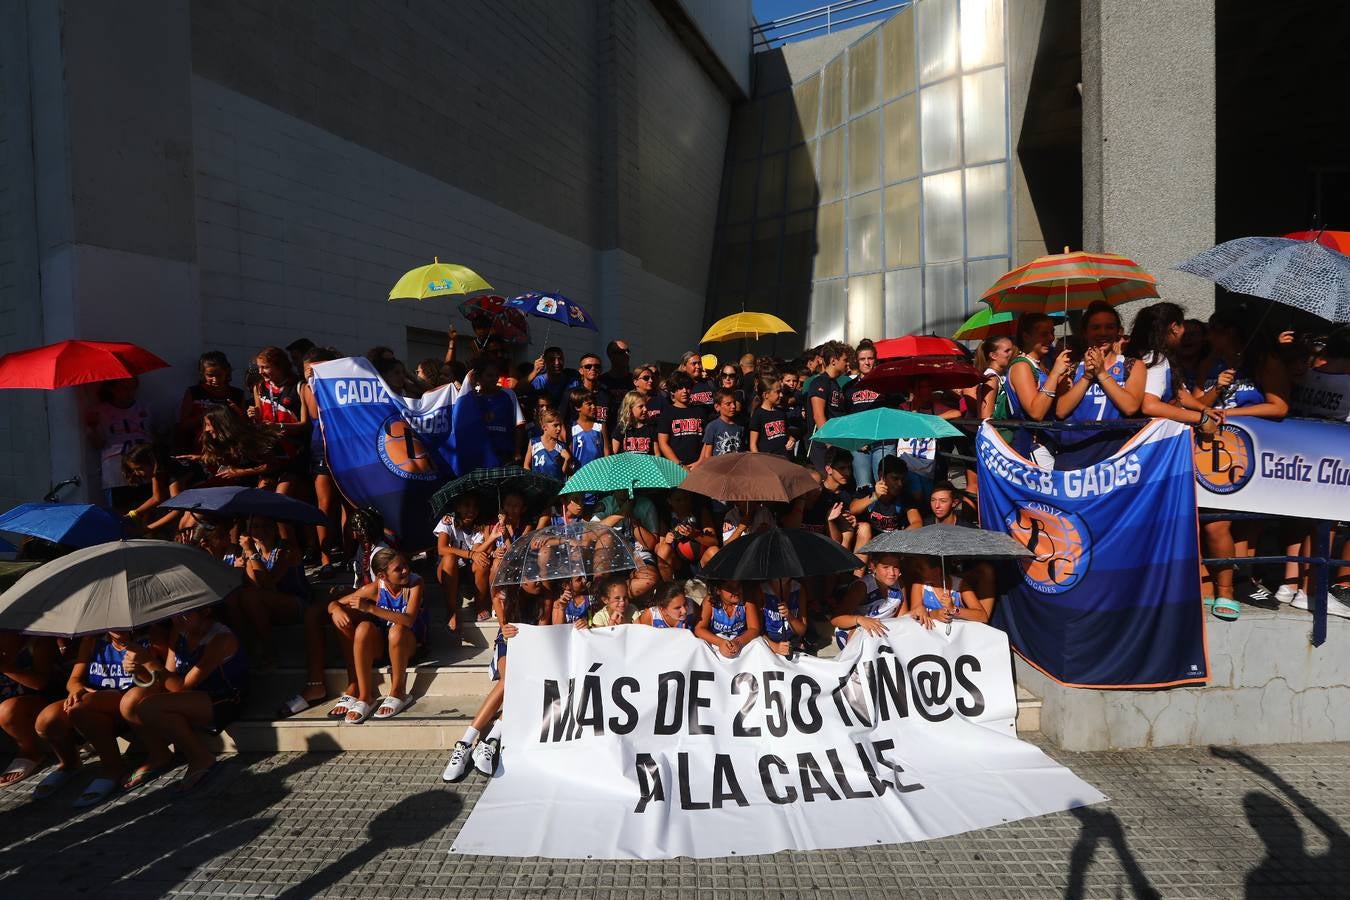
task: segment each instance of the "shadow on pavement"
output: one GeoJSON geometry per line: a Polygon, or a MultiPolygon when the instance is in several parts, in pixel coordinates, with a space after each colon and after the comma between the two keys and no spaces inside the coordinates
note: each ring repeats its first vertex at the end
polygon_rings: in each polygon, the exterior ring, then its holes
{"type": "Polygon", "coordinates": [[[309,750],[273,768],[257,771],[242,768],[237,757],[221,761],[222,770],[188,797],[176,795],[177,771],[121,800],[112,801],[78,819],[69,804],[89,775],[45,801],[32,801],[4,813],[0,825],[0,897],[69,896],[78,893],[162,896],[187,879],[197,869],[250,843],[272,826],[274,818],[264,813],[291,793],[286,780],[321,763],[332,749],[330,737],[311,739],[309,750]]]}
{"type": "Polygon", "coordinates": [[[367,826],[367,841],[360,848],[345,855],[279,895],[278,900],[294,900],[311,897],[328,888],[391,849],[410,847],[424,841],[456,819],[463,810],[463,800],[456,794],[440,790],[429,790],[403,799],[376,815],[367,826]]]}
{"type": "Polygon", "coordinates": [[[1347,880],[1350,876],[1350,835],[1327,813],[1261,761],[1242,751],[1230,748],[1210,746],[1211,755],[1242,766],[1266,781],[1315,828],[1326,837],[1330,845],[1324,854],[1310,855],[1305,845],[1305,836],[1294,813],[1274,795],[1260,791],[1250,791],[1243,797],[1243,807],[1249,823],[1265,846],[1265,858],[1248,872],[1245,896],[1250,900],[1282,899],[1291,896],[1347,896],[1347,880]]]}
{"type": "Polygon", "coordinates": [[[1104,842],[1115,852],[1129,880],[1134,898],[1156,900],[1162,896],[1152,885],[1129,847],[1122,823],[1114,813],[1084,806],[1068,810],[1082,823],[1079,836],[1071,851],[1068,885],[1065,892],[1065,900],[1080,900],[1086,896],[1085,887],[1087,872],[1095,858],[1100,845],[1104,842]]]}

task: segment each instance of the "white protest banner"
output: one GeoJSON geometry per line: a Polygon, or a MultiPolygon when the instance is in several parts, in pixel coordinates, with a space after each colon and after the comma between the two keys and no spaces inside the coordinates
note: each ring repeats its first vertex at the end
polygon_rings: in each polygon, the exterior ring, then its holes
{"type": "Polygon", "coordinates": [[[1015,700],[1006,635],[990,626],[963,622],[927,631],[909,618],[892,621],[885,639],[858,635],[837,659],[777,657],[762,641],[754,641],[735,659],[725,659],[691,634],[631,625],[581,632],[569,627],[525,627],[510,641],[500,766],[451,848],[458,853],[565,858],[700,858],[925,840],[1102,801],[1105,796],[1014,734],[1015,700]]]}

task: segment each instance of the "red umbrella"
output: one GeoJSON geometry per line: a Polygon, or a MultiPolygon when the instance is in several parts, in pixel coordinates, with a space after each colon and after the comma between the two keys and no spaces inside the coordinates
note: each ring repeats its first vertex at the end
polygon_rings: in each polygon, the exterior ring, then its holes
{"type": "Polygon", "coordinates": [[[0,357],[0,388],[54,389],[79,384],[124,379],[157,369],[169,367],[168,363],[143,348],[131,343],[72,340],[66,340],[47,346],[13,352],[0,357]]]}
{"type": "Polygon", "coordinates": [[[907,335],[880,341],[875,344],[876,353],[878,361],[912,357],[934,356],[951,357],[965,357],[966,350],[950,338],[928,335],[907,335]]]}
{"type": "Polygon", "coordinates": [[[1322,230],[1315,230],[1311,231],[1300,231],[1286,234],[1282,237],[1295,240],[1312,240],[1343,254],[1350,255],[1350,232],[1322,230]]]}
{"type": "Polygon", "coordinates": [[[928,356],[890,360],[878,363],[872,371],[862,377],[859,383],[883,394],[898,394],[911,392],[915,380],[926,378],[934,390],[952,390],[973,386],[984,381],[984,376],[971,365],[963,360],[946,357],[936,357],[928,356]]]}
{"type": "Polygon", "coordinates": [[[480,295],[461,302],[458,309],[473,325],[480,320],[485,321],[489,324],[490,334],[512,344],[528,343],[528,329],[525,317],[519,310],[505,306],[505,298],[498,295],[480,295]]]}

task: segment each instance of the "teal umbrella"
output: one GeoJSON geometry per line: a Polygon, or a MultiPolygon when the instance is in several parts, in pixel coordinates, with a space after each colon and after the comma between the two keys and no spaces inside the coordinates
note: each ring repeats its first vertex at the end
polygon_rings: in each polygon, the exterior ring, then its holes
{"type": "Polygon", "coordinates": [[[962,432],[938,416],[881,407],[832,419],[814,433],[811,440],[846,449],[853,450],[881,442],[907,439],[962,437],[962,432]]]}
{"type": "Polygon", "coordinates": [[[623,490],[631,492],[636,489],[669,489],[678,487],[688,474],[682,466],[665,458],[633,452],[625,452],[593,460],[580,468],[565,484],[560,493],[606,493],[623,490]]]}

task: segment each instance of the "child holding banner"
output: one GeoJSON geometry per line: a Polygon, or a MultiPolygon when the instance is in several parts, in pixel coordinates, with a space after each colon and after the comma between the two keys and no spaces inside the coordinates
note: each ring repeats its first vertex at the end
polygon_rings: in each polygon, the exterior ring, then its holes
{"type": "Polygon", "coordinates": [[[689,603],[683,583],[677,581],[662,583],[657,590],[652,605],[639,614],[634,622],[662,629],[687,630],[691,628],[689,612],[689,603]]]}
{"type": "Polygon", "coordinates": [[[762,620],[758,602],[746,599],[742,582],[730,578],[717,583],[713,595],[702,606],[699,620],[694,633],[726,658],[736,658],[744,646],[762,634],[762,620]]]}
{"type": "Polygon", "coordinates": [[[760,604],[762,609],[764,638],[772,650],[779,655],[790,656],[795,645],[805,636],[807,629],[807,600],[800,583],[792,578],[777,578],[763,582],[760,587],[760,604]]]}
{"type": "Polygon", "coordinates": [[[990,614],[978,600],[974,591],[957,575],[948,573],[941,558],[933,556],[915,557],[916,580],[909,587],[908,600],[898,615],[909,615],[929,630],[937,622],[947,623],[949,634],[951,621],[962,619],[987,623],[990,614]]]}
{"type": "Polygon", "coordinates": [[[901,556],[893,553],[871,554],[868,574],[854,581],[838,604],[841,612],[831,617],[831,623],[835,628],[836,643],[842,649],[858,628],[875,635],[884,635],[886,630],[885,620],[897,618],[905,604],[904,586],[901,581],[901,556]]]}

